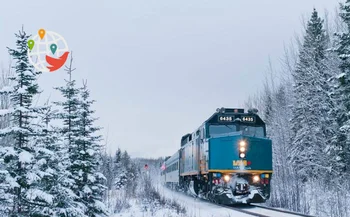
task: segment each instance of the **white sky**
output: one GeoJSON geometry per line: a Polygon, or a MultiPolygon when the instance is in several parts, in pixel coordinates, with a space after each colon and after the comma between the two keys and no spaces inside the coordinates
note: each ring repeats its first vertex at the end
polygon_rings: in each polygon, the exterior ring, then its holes
{"type": "MultiPolygon", "coordinates": [[[[219,1],[203,0],[179,0],[175,1],[153,0],[144,1],[140,0],[121,1],[117,0],[81,1],[62,0],[58,1],[26,0],[1,0],[0,27],[0,63],[5,67],[9,59],[6,46],[14,47],[15,41],[14,34],[23,26],[28,33],[35,34],[41,28],[61,34],[66,40],[73,53],[76,70],[74,76],[80,86],[82,79],[87,79],[93,98],[97,100],[95,108],[100,119],[98,123],[105,128],[102,132],[104,136],[108,133],[109,150],[114,151],[119,147],[128,150],[132,156],[155,157],[171,155],[179,148],[181,137],[186,133],[194,130],[219,107],[242,107],[248,96],[253,95],[261,88],[269,57],[277,63],[283,52],[283,46],[302,28],[301,16],[310,14],[314,6],[323,14],[325,8],[332,12],[338,5],[338,0],[223,0],[219,1]]],[[[62,69],[53,73],[46,73],[41,76],[40,81],[41,88],[45,91],[41,97],[42,101],[50,95],[52,100],[58,99],[59,95],[52,87],[62,85],[66,75],[62,69]]]]}

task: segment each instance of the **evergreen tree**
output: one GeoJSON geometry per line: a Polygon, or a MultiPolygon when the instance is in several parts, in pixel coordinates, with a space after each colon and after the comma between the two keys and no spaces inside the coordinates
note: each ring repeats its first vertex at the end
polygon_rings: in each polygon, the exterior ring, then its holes
{"type": "Polygon", "coordinates": [[[15,35],[17,39],[16,44],[18,48],[12,49],[8,48],[10,56],[16,61],[14,68],[15,70],[14,76],[9,78],[13,85],[11,89],[0,94],[9,94],[12,108],[1,113],[10,115],[10,126],[1,130],[0,136],[7,138],[12,142],[5,145],[6,147],[2,148],[0,155],[3,160],[4,165],[2,166],[4,169],[2,174],[6,174],[1,181],[3,186],[7,186],[5,193],[12,196],[6,198],[8,203],[12,207],[7,207],[8,216],[27,216],[36,205],[33,200],[46,200],[46,193],[41,190],[37,183],[42,179],[40,175],[42,171],[36,167],[35,155],[36,151],[36,143],[34,138],[37,132],[36,127],[33,123],[37,118],[37,113],[40,109],[32,105],[33,99],[39,92],[39,88],[37,82],[37,77],[41,72],[35,72],[33,66],[29,63],[27,53],[28,49],[27,45],[27,41],[29,37],[23,29],[19,33],[15,35]]]}
{"type": "Polygon", "coordinates": [[[330,171],[327,164],[327,160],[326,151],[331,141],[334,130],[332,124],[331,109],[333,105],[332,101],[329,96],[330,89],[328,82],[331,75],[327,69],[326,64],[327,59],[326,52],[329,41],[323,27],[323,21],[318,15],[317,11],[314,9],[311,18],[308,22],[303,44],[299,54],[299,59],[293,76],[295,84],[293,89],[295,98],[295,102],[293,110],[292,128],[295,134],[292,142],[293,146],[292,158],[300,175],[305,178],[316,178],[320,175],[330,171]]]}
{"type": "Polygon", "coordinates": [[[81,94],[81,101],[78,110],[78,119],[79,127],[78,129],[79,135],[76,142],[76,148],[72,150],[72,153],[75,157],[71,167],[72,172],[76,183],[74,190],[84,204],[87,208],[85,214],[90,217],[107,216],[107,210],[102,201],[103,194],[106,188],[103,184],[105,178],[102,173],[98,172],[100,162],[99,155],[101,151],[101,147],[99,143],[102,137],[95,134],[102,128],[96,127],[94,123],[97,119],[93,117],[94,112],[91,107],[94,101],[90,99],[90,93],[87,86],[85,82],[80,92],[81,94]]]}
{"type": "Polygon", "coordinates": [[[338,44],[335,50],[341,60],[340,65],[341,74],[338,75],[339,83],[337,86],[337,90],[336,95],[338,98],[337,104],[339,105],[337,108],[337,122],[340,128],[337,134],[337,140],[338,146],[336,150],[337,154],[337,159],[339,163],[339,167],[341,168],[340,173],[343,175],[350,175],[350,59],[349,61],[350,53],[350,0],[347,0],[345,4],[341,4],[340,10],[341,8],[340,16],[344,23],[347,28],[345,32],[336,34],[338,38],[338,44]]]}
{"type": "Polygon", "coordinates": [[[116,172],[112,169],[114,168],[113,163],[113,157],[109,155],[106,154],[108,153],[104,153],[102,157],[102,170],[101,170],[103,174],[106,178],[106,185],[108,189],[108,190],[112,190],[114,178],[115,178],[114,173],[116,172]]]}
{"type": "Polygon", "coordinates": [[[59,128],[55,127],[49,126],[50,120],[55,117],[56,111],[52,111],[50,106],[46,106],[40,115],[41,120],[39,123],[39,128],[41,131],[36,141],[38,147],[36,155],[37,155],[37,166],[42,172],[42,179],[39,186],[45,191],[48,201],[36,200],[36,203],[42,204],[32,211],[31,212],[32,216],[44,217],[55,216],[65,217],[72,216],[82,216],[83,214],[77,203],[75,202],[78,198],[71,190],[73,180],[70,178],[71,176],[70,172],[66,169],[69,164],[68,148],[60,137],[59,128]]]}
{"type": "Polygon", "coordinates": [[[71,193],[71,197],[74,198],[74,204],[72,212],[67,216],[85,216],[85,212],[87,208],[82,202],[79,194],[77,194],[77,189],[79,185],[79,170],[77,170],[75,162],[80,156],[79,151],[78,141],[79,137],[79,128],[80,122],[78,112],[79,114],[79,89],[75,87],[75,80],[72,79],[72,73],[75,69],[72,68],[73,58],[71,52],[71,57],[69,66],[65,70],[70,78],[66,82],[65,86],[62,86],[54,89],[59,90],[64,98],[64,101],[60,102],[56,102],[53,104],[60,106],[62,110],[57,116],[63,121],[63,127],[59,131],[64,144],[68,151],[68,158],[67,162],[64,166],[67,171],[67,176],[69,183],[71,193]]]}
{"type": "Polygon", "coordinates": [[[116,175],[115,180],[115,188],[118,190],[124,188],[127,184],[130,178],[128,173],[128,169],[130,165],[130,158],[127,152],[128,151],[124,151],[123,154],[119,148],[116,153],[115,160],[114,170],[116,175]]]}
{"type": "Polygon", "coordinates": [[[122,173],[122,168],[121,161],[122,153],[120,148],[118,148],[113,158],[112,157],[113,162],[112,166],[113,176],[111,180],[112,183],[110,184],[114,184],[116,189],[120,189],[122,186],[124,182],[125,177],[121,179],[118,178],[121,177],[119,174],[122,173]]]}
{"type": "Polygon", "coordinates": [[[131,196],[135,194],[136,188],[136,184],[134,181],[136,177],[137,173],[137,167],[135,163],[132,160],[126,150],[122,154],[118,148],[117,155],[117,157],[120,156],[120,166],[118,170],[119,171],[116,171],[117,175],[116,176],[115,185],[117,190],[120,189],[125,188],[128,193],[128,196],[131,196]]]}

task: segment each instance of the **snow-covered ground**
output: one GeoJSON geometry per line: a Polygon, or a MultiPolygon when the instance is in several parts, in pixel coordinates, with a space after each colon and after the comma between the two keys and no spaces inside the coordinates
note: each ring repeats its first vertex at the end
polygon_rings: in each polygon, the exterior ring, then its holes
{"type": "Polygon", "coordinates": [[[188,196],[178,192],[172,191],[162,186],[159,186],[159,192],[164,196],[167,198],[171,199],[175,199],[177,202],[185,207],[187,211],[187,216],[192,217],[251,217],[251,215],[246,214],[226,208],[218,206],[202,200],[188,196]]]}
{"type": "Polygon", "coordinates": [[[166,208],[158,209],[153,209],[149,207],[143,205],[139,203],[139,201],[133,199],[128,202],[131,206],[130,208],[120,213],[111,215],[110,217],[187,217],[187,215],[185,214],[177,214],[176,210],[166,208]]]}
{"type": "MultiPolygon", "coordinates": [[[[221,207],[199,199],[188,196],[178,192],[172,191],[171,190],[161,186],[159,190],[164,196],[171,199],[175,199],[175,200],[186,208],[189,216],[212,217],[238,216],[236,217],[244,216],[252,216],[247,214],[246,214],[232,210],[228,208],[221,207]]],[[[245,209],[245,210],[250,212],[269,216],[288,217],[296,217],[300,215],[296,215],[285,213],[279,212],[258,207],[253,207],[245,209]]]]}

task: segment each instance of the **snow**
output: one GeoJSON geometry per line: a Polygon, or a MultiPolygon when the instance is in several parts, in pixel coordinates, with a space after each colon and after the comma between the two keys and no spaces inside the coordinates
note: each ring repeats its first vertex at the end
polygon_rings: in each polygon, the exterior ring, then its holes
{"type": "Polygon", "coordinates": [[[28,200],[41,199],[45,201],[50,204],[53,202],[53,196],[42,191],[38,189],[29,189],[26,195],[26,197],[28,200]]]}
{"type": "Polygon", "coordinates": [[[89,187],[85,185],[83,188],[83,192],[86,194],[88,194],[92,193],[92,191],[89,187]]]}
{"type": "Polygon", "coordinates": [[[180,215],[178,215],[171,210],[166,209],[160,210],[155,211],[148,209],[144,205],[144,207],[139,204],[138,204],[136,200],[131,200],[130,202],[131,208],[125,211],[123,211],[120,213],[111,215],[110,217],[180,217],[180,215]]]}
{"type": "Polygon", "coordinates": [[[40,148],[35,149],[38,151],[36,152],[40,152],[48,155],[52,155],[56,154],[52,151],[48,150],[49,149],[38,147],[40,148]]]}
{"type": "Polygon", "coordinates": [[[185,207],[187,211],[187,216],[192,217],[227,217],[231,216],[240,217],[251,217],[251,215],[250,215],[236,211],[226,208],[218,206],[209,202],[201,200],[201,199],[194,198],[179,192],[172,191],[162,186],[159,186],[159,191],[160,189],[161,194],[167,198],[176,200],[177,202],[185,207]]]}
{"type": "Polygon", "coordinates": [[[44,165],[48,162],[44,159],[39,159],[41,160],[38,160],[36,164],[40,166],[44,165]]]}
{"type": "Polygon", "coordinates": [[[13,132],[18,132],[18,133],[20,132],[24,134],[26,134],[30,133],[30,131],[26,129],[18,127],[7,127],[9,128],[2,129],[0,130],[0,134],[7,134],[13,132]]]}
{"type": "Polygon", "coordinates": [[[46,173],[53,174],[55,171],[51,168],[50,167],[46,169],[46,173]]]}
{"type": "Polygon", "coordinates": [[[22,87],[18,89],[17,92],[19,94],[23,94],[27,92],[26,89],[27,88],[22,87]]]}
{"type": "Polygon", "coordinates": [[[30,111],[26,108],[22,106],[18,106],[20,107],[16,107],[15,110],[16,111],[20,111],[24,113],[27,112],[28,112],[30,111]]]}
{"type": "MultiPolygon", "coordinates": [[[[298,217],[298,216],[300,217],[300,215],[297,215],[286,213],[276,211],[262,208],[263,207],[254,207],[253,209],[249,209],[250,212],[258,213],[264,215],[270,216],[287,217],[298,217]]],[[[279,209],[282,210],[284,209],[279,209]]]]}
{"type": "Polygon", "coordinates": [[[10,185],[11,188],[20,187],[16,180],[17,179],[15,179],[9,175],[7,175],[6,178],[6,183],[10,185]]]}
{"type": "Polygon", "coordinates": [[[95,153],[96,152],[92,149],[87,149],[86,152],[87,153],[91,156],[93,156],[95,153]]]}
{"type": "Polygon", "coordinates": [[[101,210],[105,210],[106,208],[105,204],[103,202],[96,200],[94,200],[95,207],[101,210]]]}
{"type": "Polygon", "coordinates": [[[0,116],[4,116],[9,114],[13,111],[9,109],[3,109],[1,110],[0,111],[0,116]]]}
{"type": "Polygon", "coordinates": [[[347,75],[344,73],[340,73],[342,74],[337,75],[338,80],[339,79],[345,77],[347,75]]]}
{"type": "Polygon", "coordinates": [[[11,93],[13,91],[13,87],[11,86],[6,86],[0,89],[0,93],[3,94],[11,93]]]}
{"type": "Polygon", "coordinates": [[[19,155],[19,161],[25,163],[31,163],[32,159],[33,159],[33,155],[26,151],[22,151],[19,155]]]}
{"type": "Polygon", "coordinates": [[[14,148],[12,147],[3,147],[2,150],[0,148],[0,153],[4,153],[4,157],[11,156],[15,156],[16,154],[16,152],[14,148]]]}
{"type": "Polygon", "coordinates": [[[32,172],[28,172],[28,174],[26,176],[28,184],[31,184],[41,179],[40,178],[37,174],[36,174],[32,172]]]}
{"type": "Polygon", "coordinates": [[[88,173],[87,178],[91,183],[93,183],[97,180],[96,179],[93,175],[89,174],[88,173]]]}
{"type": "Polygon", "coordinates": [[[106,180],[106,178],[102,173],[98,172],[95,174],[97,178],[106,180]]]}

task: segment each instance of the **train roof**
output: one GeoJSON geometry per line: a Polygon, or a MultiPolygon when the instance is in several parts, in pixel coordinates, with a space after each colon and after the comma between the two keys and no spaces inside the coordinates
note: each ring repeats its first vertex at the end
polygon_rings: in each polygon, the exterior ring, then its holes
{"type": "Polygon", "coordinates": [[[165,164],[168,165],[173,164],[171,163],[175,162],[179,160],[179,151],[175,151],[177,152],[165,161],[165,164]]]}
{"type": "Polygon", "coordinates": [[[235,121],[243,122],[249,124],[263,125],[265,124],[263,120],[261,119],[257,113],[259,111],[256,109],[250,109],[246,112],[241,108],[218,108],[214,114],[203,123],[214,123],[237,122],[235,121]]]}

